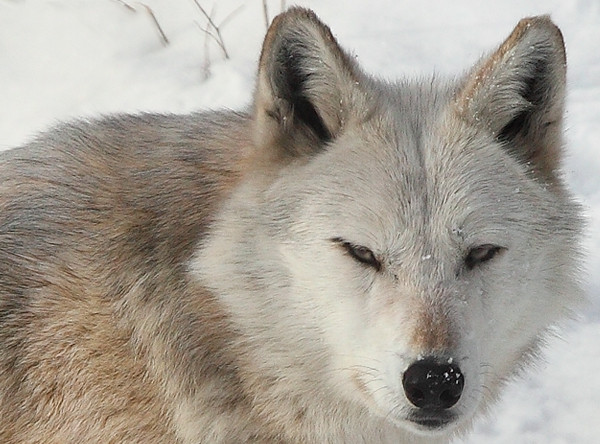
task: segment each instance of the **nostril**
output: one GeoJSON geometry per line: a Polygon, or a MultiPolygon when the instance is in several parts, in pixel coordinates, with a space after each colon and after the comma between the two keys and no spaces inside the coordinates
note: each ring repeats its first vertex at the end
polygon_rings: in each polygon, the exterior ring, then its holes
{"type": "Polygon", "coordinates": [[[456,404],[460,398],[462,390],[462,387],[460,392],[449,390],[445,390],[440,394],[439,398],[441,407],[445,409],[449,408],[456,404]]]}
{"type": "Polygon", "coordinates": [[[422,390],[413,387],[409,387],[406,392],[408,397],[414,405],[416,403],[421,403],[425,400],[425,396],[422,390]]]}
{"type": "Polygon", "coordinates": [[[439,364],[431,358],[421,360],[414,362],[405,372],[403,378],[403,386],[408,400],[418,408],[439,410],[442,409],[447,409],[455,405],[461,397],[464,385],[464,377],[459,367],[453,364],[439,364]]]}

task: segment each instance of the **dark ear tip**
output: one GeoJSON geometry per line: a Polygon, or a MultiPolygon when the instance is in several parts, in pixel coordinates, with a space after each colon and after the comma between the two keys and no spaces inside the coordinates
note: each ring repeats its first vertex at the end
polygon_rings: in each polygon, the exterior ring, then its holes
{"type": "Polygon", "coordinates": [[[296,34],[312,27],[320,30],[327,35],[331,35],[329,28],[323,23],[313,11],[307,8],[299,7],[295,6],[288,9],[276,16],[269,27],[264,41],[260,59],[261,65],[266,63],[266,58],[269,54],[277,42],[283,41],[284,35],[296,34]]]}
{"type": "Polygon", "coordinates": [[[289,23],[296,23],[307,22],[321,24],[322,26],[322,23],[316,14],[310,9],[302,7],[294,6],[277,15],[273,20],[269,28],[269,33],[273,29],[278,29],[283,25],[289,23]]]}
{"type": "Polygon", "coordinates": [[[546,14],[537,16],[526,17],[520,20],[516,27],[518,29],[522,28],[527,29],[532,28],[545,29],[554,33],[561,34],[560,30],[556,24],[552,20],[550,16],[546,14]]]}
{"type": "Polygon", "coordinates": [[[276,17],[286,18],[284,17],[291,18],[296,18],[314,20],[319,21],[316,14],[311,9],[299,6],[292,6],[281,13],[276,17]]]}
{"type": "Polygon", "coordinates": [[[564,39],[560,28],[554,23],[549,15],[542,15],[538,16],[534,16],[521,19],[515,28],[513,33],[518,38],[522,38],[527,33],[534,32],[545,37],[564,53],[565,51],[564,39]]]}

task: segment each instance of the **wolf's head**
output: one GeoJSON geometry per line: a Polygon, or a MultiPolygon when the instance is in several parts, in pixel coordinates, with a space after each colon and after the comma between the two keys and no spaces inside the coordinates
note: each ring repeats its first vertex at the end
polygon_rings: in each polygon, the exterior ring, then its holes
{"type": "Polygon", "coordinates": [[[530,359],[550,326],[566,314],[578,295],[575,279],[580,229],[579,211],[562,184],[560,172],[566,61],[561,32],[547,17],[523,19],[500,48],[456,81],[441,82],[436,79],[387,83],[365,75],[350,56],[340,48],[328,28],[309,11],[295,8],[276,18],[267,35],[260,61],[254,110],[252,151],[243,182],[225,207],[195,266],[228,310],[241,338],[248,392],[254,392],[258,414],[284,424],[305,416],[342,429],[354,419],[349,412],[359,412],[362,425],[377,417],[380,424],[419,433],[441,433],[465,423],[499,393],[500,384],[530,359]]]}

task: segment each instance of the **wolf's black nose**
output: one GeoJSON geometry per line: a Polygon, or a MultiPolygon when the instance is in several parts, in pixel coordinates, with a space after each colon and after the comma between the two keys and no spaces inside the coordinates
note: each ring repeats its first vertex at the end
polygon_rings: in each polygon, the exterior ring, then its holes
{"type": "Polygon", "coordinates": [[[447,409],[451,407],[457,403],[461,396],[464,384],[464,377],[459,367],[451,363],[438,364],[432,357],[414,362],[405,372],[403,378],[403,386],[408,400],[415,406],[422,409],[438,410],[447,409]]]}

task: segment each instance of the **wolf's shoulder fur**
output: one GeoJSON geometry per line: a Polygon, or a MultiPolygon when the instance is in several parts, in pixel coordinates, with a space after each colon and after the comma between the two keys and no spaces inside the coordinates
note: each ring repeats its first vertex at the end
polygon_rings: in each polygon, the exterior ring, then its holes
{"type": "MultiPolygon", "coordinates": [[[[25,231],[28,235],[51,236],[53,241],[68,244],[63,237],[73,231],[64,229],[71,225],[75,235],[92,230],[119,230],[121,223],[130,225],[135,223],[141,233],[163,229],[154,245],[146,245],[140,254],[164,252],[179,261],[178,255],[187,253],[200,232],[205,229],[216,200],[238,180],[243,147],[249,145],[244,139],[249,117],[240,113],[200,113],[187,116],[165,115],[114,116],[94,121],[84,121],[65,124],[41,136],[26,146],[3,152],[1,165],[3,199],[12,196],[11,204],[3,210],[5,220],[14,220],[12,228],[25,231]],[[177,242],[183,245],[161,245],[165,242],[177,242]]],[[[109,240],[98,237],[96,241],[105,243],[109,240]]],[[[48,248],[47,243],[40,243],[39,248],[48,248]]],[[[50,248],[52,256],[58,252],[50,248]]]]}
{"type": "Polygon", "coordinates": [[[338,443],[447,442],[498,397],[505,381],[534,357],[549,328],[565,317],[581,298],[577,281],[581,216],[560,175],[566,60],[561,33],[548,17],[525,18],[499,48],[458,79],[384,82],[365,74],[311,11],[294,7],[274,20],[267,34],[260,59],[254,103],[246,112],[211,112],[186,115],[121,115],[60,125],[21,148],[0,153],[0,441],[4,443],[338,443]]]}
{"type": "Polygon", "coordinates": [[[200,113],[187,116],[165,115],[114,116],[102,120],[62,125],[25,146],[0,154],[0,341],[0,438],[1,442],[176,442],[171,423],[175,405],[170,405],[165,390],[188,392],[174,373],[203,354],[211,358],[197,361],[215,375],[222,373],[219,355],[227,348],[210,333],[212,327],[221,333],[224,314],[217,310],[201,288],[194,291],[193,299],[185,297],[192,291],[186,277],[185,262],[190,258],[199,238],[205,233],[221,200],[239,180],[248,115],[235,113],[200,113]],[[167,325],[177,320],[180,325],[177,332],[167,325]],[[146,360],[156,360],[157,364],[149,367],[146,360]]]}

